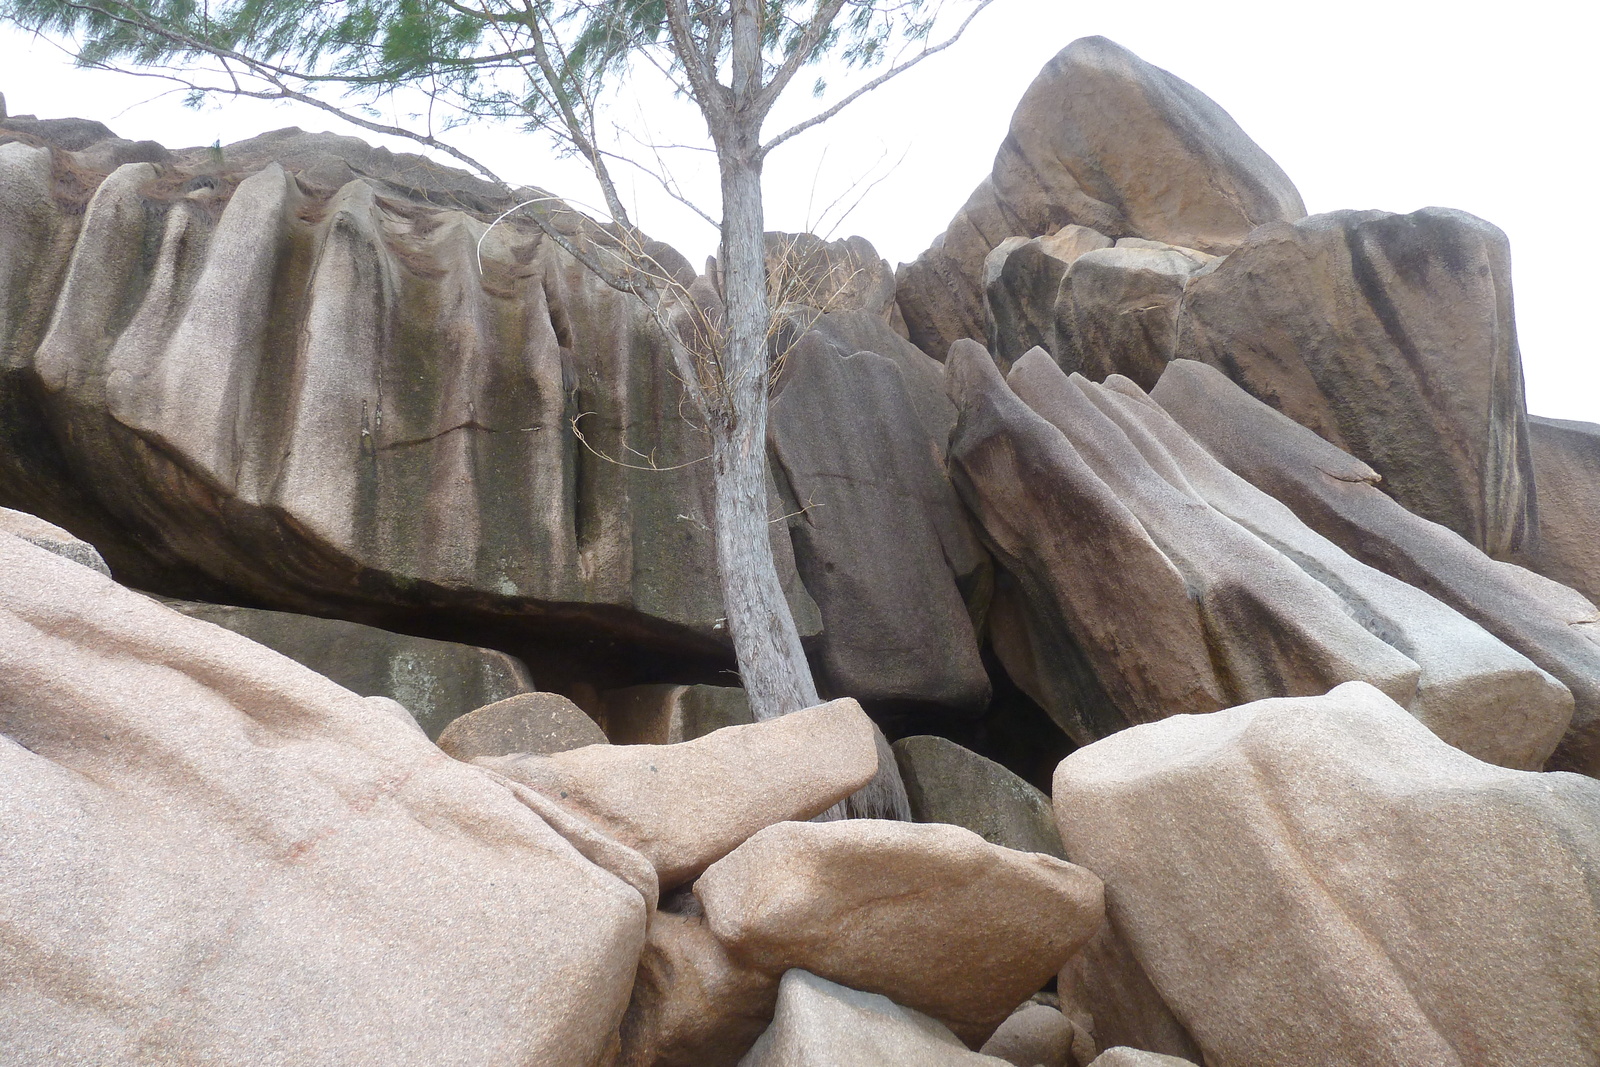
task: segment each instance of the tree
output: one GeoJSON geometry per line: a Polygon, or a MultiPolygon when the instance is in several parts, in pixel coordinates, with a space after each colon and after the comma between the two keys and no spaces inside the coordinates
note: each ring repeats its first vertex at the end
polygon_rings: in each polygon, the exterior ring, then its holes
{"type": "MultiPolygon", "coordinates": [[[[665,330],[675,372],[710,436],[715,488],[715,530],[725,610],[741,676],[757,718],[771,718],[819,702],[771,552],[765,473],[770,319],[762,187],[763,166],[774,148],[823,123],[880,85],[954,43],[991,0],[348,0],[221,0],[0,0],[0,15],[28,28],[76,37],[79,64],[149,73],[179,82],[197,96],[216,93],[307,102],[374,132],[405,136],[446,153],[505,187],[498,175],[432,129],[414,130],[379,122],[369,104],[396,91],[415,90],[450,108],[455,121],[515,118],[531,129],[547,131],[590,165],[610,219],[601,227],[557,226],[558,204],[546,197],[520,205],[545,233],[612,287],[640,298],[665,330]],[[625,157],[604,144],[602,103],[609,85],[644,65],[655,69],[699,109],[719,166],[721,199],[719,226],[721,237],[717,290],[687,286],[659,263],[622,201],[610,164],[625,157]],[[763,124],[804,68],[826,59],[851,72],[888,64],[886,69],[774,136],[763,139],[763,124]],[[947,37],[931,40],[948,4],[966,12],[947,37]]],[[[656,173],[664,188],[681,198],[669,174],[656,173]]]]}

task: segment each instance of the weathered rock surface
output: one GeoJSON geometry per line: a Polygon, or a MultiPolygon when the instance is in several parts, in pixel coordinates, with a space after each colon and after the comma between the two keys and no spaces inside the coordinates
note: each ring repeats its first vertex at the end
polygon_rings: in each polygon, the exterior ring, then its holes
{"type": "Polygon", "coordinates": [[[842,358],[820,333],[811,331],[786,358],[782,390],[772,403],[769,435],[776,464],[795,506],[792,534],[798,572],[822,613],[824,628],[818,643],[817,677],[824,695],[849,695],[873,704],[936,704],[976,714],[988,703],[990,688],[967,605],[948,560],[971,548],[957,497],[942,467],[942,441],[933,441],[919,417],[901,368],[892,358],[865,351],[842,358]]]}
{"type": "Polygon", "coordinates": [[[986,256],[984,266],[984,292],[988,348],[1003,370],[1009,370],[1012,363],[1034,347],[1044,347],[1055,353],[1055,310],[1064,277],[1074,261],[1091,250],[1110,248],[1115,243],[1103,234],[1083,226],[1068,225],[1056,233],[1037,238],[1011,237],[1001,242],[986,256]]]}
{"type": "Polygon", "coordinates": [[[576,704],[557,693],[532,692],[516,695],[478,708],[452,721],[438,734],[437,743],[442,750],[456,759],[468,762],[481,757],[494,757],[521,753],[548,754],[607,742],[605,734],[576,704]]]}
{"type": "MultiPolygon", "coordinates": [[[[614,670],[613,684],[650,680],[648,660],[610,654],[603,642],[621,637],[681,664],[728,660],[712,540],[710,482],[703,435],[681,417],[677,383],[663,367],[661,333],[639,302],[611,291],[527,224],[506,221],[484,239],[474,180],[431,164],[424,168],[347,138],[281,131],[222,153],[121,166],[105,178],[20,141],[0,144],[0,386],[0,502],[34,512],[89,539],[128,583],[185,599],[246,600],[309,613],[343,612],[398,627],[420,614],[447,612],[476,625],[502,625],[545,652],[550,670],[614,670]]],[[[788,537],[775,525],[773,545],[803,633],[818,631],[816,609],[794,575],[788,537]]]]}
{"type": "Polygon", "coordinates": [[[917,822],[953,824],[972,831],[991,844],[1024,852],[1039,852],[1065,859],[1048,797],[1004,767],[945,738],[921,735],[901,739],[892,746],[906,789],[913,816],[917,822]]]}
{"type": "Polygon", "coordinates": [[[640,857],[590,831],[530,790],[445,756],[412,725],[259,644],[177,612],[11,535],[0,535],[0,889],[8,932],[0,951],[0,1016],[7,1020],[0,1060],[8,1064],[198,1062],[225,1065],[477,1065],[497,1056],[518,1063],[590,1065],[608,1061],[656,895],[653,875],[640,857]],[[445,992],[450,1010],[418,1011],[445,992]]]}
{"type": "Polygon", "coordinates": [[[1344,211],[1262,228],[1211,272],[1195,280],[1184,295],[1176,355],[1213,364],[1255,396],[1372,466],[1383,477],[1383,488],[1412,512],[1451,528],[1491,556],[1504,557],[1532,534],[1535,519],[1522,373],[1513,321],[1508,241],[1499,229],[1464,212],[1427,207],[1410,215],[1344,211]]]}
{"type": "Polygon", "coordinates": [[[168,601],[169,606],[183,614],[223,627],[277,651],[363,696],[387,696],[408,709],[430,738],[438,738],[447,725],[473,710],[535,689],[526,667],[515,658],[495,650],[410,636],[342,620],[224,605],[168,601]]]}
{"type": "Polygon", "coordinates": [[[110,577],[111,573],[104,560],[93,546],[63,529],[27,513],[0,507],[0,532],[16,536],[25,541],[110,577]]]}
{"type": "Polygon", "coordinates": [[[749,725],[755,722],[746,693],[742,688],[704,685],[692,686],[657,684],[609,690],[601,694],[604,734],[615,744],[673,744],[701,737],[728,726],[749,725]]]}
{"type": "Polygon", "coordinates": [[[856,989],[885,994],[898,1003],[936,1017],[974,1045],[986,1039],[1015,1006],[1039,989],[1096,927],[1103,914],[1098,881],[1087,871],[1049,856],[998,848],[960,827],[861,819],[831,823],[779,823],[761,831],[709,869],[693,886],[710,928],[734,958],[772,974],[799,967],[856,989]]]}
{"type": "Polygon", "coordinates": [[[1141,527],[1137,519],[1073,449],[1060,430],[1025,405],[1002,380],[988,353],[973,341],[954,344],[946,368],[950,393],[961,415],[950,443],[951,477],[982,530],[989,548],[1020,589],[1023,621],[994,636],[1010,676],[1080,744],[1165,714],[1214,711],[1229,703],[1214,671],[1204,629],[1181,575],[1141,527]],[[1007,633],[1028,646],[1012,650],[1001,643],[1007,633]]]}
{"type": "Polygon", "coordinates": [[[1303,218],[1305,208],[1291,181],[1219,106],[1190,85],[1101,37],[1076,40],[1047,64],[1019,104],[992,171],[929,250],[899,271],[898,301],[912,341],[942,360],[955,340],[984,338],[984,262],[989,253],[1008,237],[1037,237],[1075,223],[1112,237],[1144,237],[1220,255],[1234,250],[1257,225],[1303,218]]]}
{"type": "Polygon", "coordinates": [[[775,1018],[748,1055],[740,1062],[740,1067],[882,1067],[886,1064],[914,1064],[918,1067],[999,1067],[1004,1061],[971,1052],[955,1035],[937,1021],[879,995],[862,992],[821,979],[800,969],[792,969],[783,975],[775,1018]]]}
{"type": "Polygon", "coordinates": [[[645,856],[656,869],[663,891],[688,882],[763,828],[788,819],[808,819],[822,813],[873,779],[878,765],[874,726],[854,700],[842,699],[752,725],[730,727],[698,739],[670,745],[597,745],[544,756],[530,755],[481,760],[478,765],[491,768],[588,817],[607,834],[645,856]]]}
{"type": "Polygon", "coordinates": [[[1600,873],[1600,785],[1582,776],[1511,771],[1485,764],[1444,744],[1382,694],[1363,683],[1350,683],[1323,697],[1263,701],[1207,716],[1176,718],[1130,730],[1070,755],[1057,771],[1054,801],[1067,853],[1106,878],[1108,909],[1164,997],[1213,1063],[1552,1065],[1586,1062],[1600,1045],[1600,911],[1593,888],[1600,873]]]}
{"type": "Polygon", "coordinates": [[[736,963],[706,927],[703,917],[660,911],[653,914],[629,1005],[621,1023],[618,1067],[734,1067],[771,1023],[778,998],[779,978],[736,963]]]}
{"type": "Polygon", "coordinates": [[[1453,531],[1409,512],[1377,488],[1374,470],[1241,390],[1218,371],[1190,360],[1172,363],[1151,396],[1198,441],[1228,467],[1293,509],[1299,518],[1359,560],[1428,592],[1475,622],[1562,682],[1576,700],[1572,722],[1550,762],[1551,767],[1600,775],[1600,612],[1575,592],[1521,568],[1490,559],[1453,531]]]}
{"type": "Polygon", "coordinates": [[[1176,349],[1180,311],[1185,291],[1191,280],[1218,260],[1194,250],[1154,242],[1123,238],[1114,247],[1089,252],[1075,260],[1064,275],[1053,310],[1053,327],[1046,346],[1062,367],[1098,382],[1112,374],[1123,374],[1145,388],[1152,388],[1176,349]]]}
{"type": "Polygon", "coordinates": [[[1101,1056],[1097,1057],[1089,1067],[1197,1067],[1189,1060],[1124,1046],[1109,1048],[1101,1056]]]}
{"type": "MultiPolygon", "coordinates": [[[[1007,381],[1021,399],[1055,427],[1092,471],[1100,489],[1125,507],[1154,546],[1182,578],[1186,604],[1197,612],[1219,684],[1233,703],[1272,696],[1321,694],[1341,681],[1368,680],[1405,704],[1413,699],[1419,671],[1416,664],[1355,622],[1332,592],[1294,565],[1289,559],[1197,498],[1183,492],[1156,472],[1162,456],[1147,457],[1090,397],[1101,389],[1077,374],[1069,378],[1042,350],[1033,351],[1015,366],[1007,381]]],[[[1152,660],[1160,656],[1159,648],[1147,645],[1143,653],[1152,660]]]]}
{"type": "Polygon", "coordinates": [[[1515,562],[1574,589],[1594,603],[1600,604],[1600,427],[1592,423],[1532,417],[1528,419],[1538,507],[1538,534],[1536,540],[1513,558],[1515,562]]]}
{"type": "MultiPolygon", "coordinates": [[[[1109,918],[1058,974],[1057,993],[1062,1013],[1071,1020],[1078,1036],[1094,1049],[1127,1046],[1200,1062],[1203,1053],[1173,1013],[1109,918]]],[[[1094,1059],[1093,1052],[1087,1057],[1079,1056],[1080,1064],[1094,1059]]]]}
{"type": "MultiPolygon", "coordinates": [[[[1029,1001],[1012,1013],[980,1050],[984,1055],[994,1057],[1016,1067],[1077,1067],[1080,1061],[1075,1055],[1075,1027],[1058,1009],[1029,1001]]],[[[1080,1039],[1076,1047],[1081,1048],[1083,1044],[1080,1039]]]]}
{"type": "Polygon", "coordinates": [[[1141,390],[1126,379],[1112,377],[1102,387],[1084,386],[1085,393],[1128,437],[1170,485],[1206,504],[1289,559],[1338,597],[1350,618],[1418,664],[1417,693],[1406,707],[1447,742],[1479,758],[1517,769],[1540,769],[1570,724],[1573,698],[1565,686],[1478,625],[1425,592],[1358,561],[1301,522],[1290,509],[1224,467],[1141,390]]]}

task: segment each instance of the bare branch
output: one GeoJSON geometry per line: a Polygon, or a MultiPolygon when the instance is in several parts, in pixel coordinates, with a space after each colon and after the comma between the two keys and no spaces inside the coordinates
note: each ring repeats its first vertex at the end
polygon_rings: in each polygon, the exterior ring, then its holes
{"type": "Polygon", "coordinates": [[[857,100],[930,57],[949,48],[961,38],[974,19],[995,0],[978,0],[977,4],[955,32],[939,44],[926,47],[914,56],[898,64],[855,90],[829,108],[791,127],[767,142],[759,152],[764,159],[773,149],[803,132],[831,119],[857,100]]]}

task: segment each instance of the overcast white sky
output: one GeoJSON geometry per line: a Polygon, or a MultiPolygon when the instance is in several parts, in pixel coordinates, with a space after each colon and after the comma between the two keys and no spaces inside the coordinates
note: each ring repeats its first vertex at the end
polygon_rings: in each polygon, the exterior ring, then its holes
{"type": "MultiPolygon", "coordinates": [[[[1044,62],[1077,36],[1106,35],[1217,99],[1296,181],[1312,213],[1348,207],[1407,211],[1434,204],[1470,210],[1502,227],[1511,236],[1519,329],[1533,413],[1600,422],[1600,343],[1588,317],[1596,302],[1588,275],[1572,276],[1594,206],[1600,100],[1594,66],[1600,18],[1593,0],[1524,0],[1516,4],[1409,0],[1144,0],[1140,3],[997,0],[960,44],[774,154],[767,171],[768,221],[771,228],[805,229],[855,177],[886,174],[834,236],[862,233],[892,262],[912,259],[930,242],[987,172],[1016,102],[1044,62]]],[[[338,130],[335,119],[310,109],[233,101],[194,112],[144,80],[76,70],[49,44],[0,28],[0,86],[12,114],[97,117],[125,137],[154,139],[173,147],[235,141],[282,125],[338,130]]],[[[459,143],[509,178],[580,198],[589,197],[581,172],[530,137],[506,131],[461,131],[459,143]]],[[[698,261],[714,246],[714,234],[686,213],[641,186],[636,220],[698,261]]],[[[696,131],[661,112],[662,96],[653,86],[642,93],[656,136],[677,139],[696,131]]],[[[696,181],[692,164],[679,167],[686,186],[696,181]]]]}

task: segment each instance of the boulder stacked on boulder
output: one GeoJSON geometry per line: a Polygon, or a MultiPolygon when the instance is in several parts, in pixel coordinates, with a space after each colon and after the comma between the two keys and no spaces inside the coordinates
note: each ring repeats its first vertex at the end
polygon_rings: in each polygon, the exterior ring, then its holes
{"type": "MultiPolygon", "coordinates": [[[[48,1062],[581,1067],[839,1067],[843,1065],[1567,1067],[1598,1062],[1600,996],[1600,427],[1532,418],[1525,412],[1504,234],[1460,211],[1338,212],[1308,218],[1290,181],[1219,107],[1186,83],[1098,37],[1070,44],[1029,88],[986,180],[923,256],[893,272],[866,240],[768,235],[774,309],[768,467],[774,552],[824,703],[756,724],[730,657],[710,529],[708,476],[655,320],[522,220],[489,225],[511,196],[472,176],[333,135],[280,131],[211,152],[122,140],[93,121],[0,120],[0,1067],[48,1062]],[[911,821],[833,818],[888,761],[904,775],[911,821]]],[[[655,261],[711,304],[722,278],[653,243],[655,261]]],[[[561,207],[556,224],[604,243],[603,228],[561,207]]]]}

